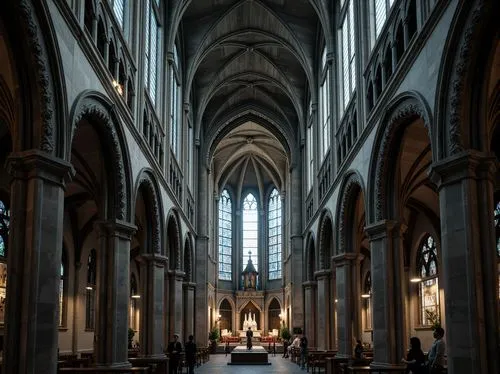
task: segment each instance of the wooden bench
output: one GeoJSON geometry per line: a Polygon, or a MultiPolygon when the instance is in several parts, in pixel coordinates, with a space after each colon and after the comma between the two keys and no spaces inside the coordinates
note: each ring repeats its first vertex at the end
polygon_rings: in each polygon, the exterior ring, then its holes
{"type": "Polygon", "coordinates": [[[357,374],[362,373],[388,373],[405,374],[406,372],[406,367],[381,367],[359,366],[347,366],[347,373],[357,374]]]}
{"type": "Polygon", "coordinates": [[[123,374],[144,373],[150,373],[150,367],[141,367],[119,368],[103,368],[93,367],[91,368],[62,368],[58,369],[58,373],[66,373],[81,374],[92,373],[96,374],[107,373],[119,373],[123,374]]]}
{"type": "Polygon", "coordinates": [[[169,358],[165,357],[161,358],[156,358],[139,357],[135,358],[129,358],[129,362],[136,367],[150,367],[150,373],[159,374],[168,374],[169,364],[169,358]]]}

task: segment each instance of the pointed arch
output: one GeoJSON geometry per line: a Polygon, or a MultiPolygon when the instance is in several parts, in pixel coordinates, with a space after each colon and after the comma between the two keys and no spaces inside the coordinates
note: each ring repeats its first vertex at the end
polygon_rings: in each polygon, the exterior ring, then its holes
{"type": "MultiPolygon", "coordinates": [[[[133,201],[136,202],[142,190],[146,207],[148,221],[150,232],[148,232],[148,242],[151,240],[150,244],[151,252],[155,254],[160,254],[162,247],[160,232],[163,232],[162,224],[163,220],[162,214],[163,210],[159,187],[153,171],[145,168],[141,170],[137,179],[136,186],[134,190],[134,197],[133,201]]],[[[135,217],[135,213],[134,210],[130,216],[135,217]]],[[[135,204],[132,204],[133,209],[135,209],[135,204]]]]}
{"type": "MultiPolygon", "coordinates": [[[[115,217],[107,217],[131,221],[131,184],[130,159],[128,151],[127,144],[114,103],[102,94],[96,91],[86,90],[77,97],[73,105],[70,116],[71,122],[71,130],[69,133],[68,143],[72,144],[77,128],[83,119],[88,120],[98,134],[102,142],[102,148],[107,169],[112,173],[108,180],[112,188],[108,191],[109,200],[108,205],[108,215],[115,215],[115,217]]],[[[69,147],[66,155],[66,159],[71,159],[71,147],[69,147]]]]}
{"type": "Polygon", "coordinates": [[[307,236],[306,241],[306,247],[304,259],[305,270],[304,274],[306,275],[305,280],[308,281],[314,281],[314,273],[316,269],[316,253],[314,233],[310,231],[307,236]]]}
{"type": "MultiPolygon", "coordinates": [[[[346,253],[348,248],[352,248],[349,238],[351,237],[349,229],[352,225],[352,220],[355,202],[361,192],[366,197],[364,184],[361,175],[356,171],[349,171],[346,175],[342,183],[339,195],[339,201],[336,218],[338,238],[337,241],[337,254],[346,253]]],[[[365,213],[366,211],[366,202],[365,204],[365,213]]]]}
{"type": "Polygon", "coordinates": [[[435,158],[436,141],[433,139],[431,131],[432,116],[428,105],[423,97],[418,93],[414,91],[409,91],[400,94],[394,98],[387,108],[383,116],[376,134],[369,169],[369,177],[368,196],[367,224],[372,223],[388,218],[392,214],[390,205],[391,203],[388,198],[388,180],[390,172],[390,160],[394,159],[394,153],[400,149],[396,146],[403,135],[404,129],[406,125],[419,118],[423,121],[424,125],[428,132],[433,158],[435,158]]]}
{"type": "Polygon", "coordinates": [[[329,209],[324,209],[321,215],[318,234],[319,242],[318,246],[319,248],[319,253],[318,257],[319,261],[319,270],[329,269],[331,263],[330,259],[333,254],[334,235],[333,230],[333,218],[331,213],[329,209]]]}
{"type": "Polygon", "coordinates": [[[169,261],[169,268],[172,270],[181,270],[182,259],[181,244],[181,238],[180,221],[176,209],[172,208],[169,212],[167,218],[167,254],[169,261]]]}
{"type": "Polygon", "coordinates": [[[186,235],[184,242],[184,265],[183,269],[185,274],[185,282],[194,282],[193,274],[194,266],[193,260],[194,262],[194,255],[192,239],[192,235],[188,232],[186,235]]]}

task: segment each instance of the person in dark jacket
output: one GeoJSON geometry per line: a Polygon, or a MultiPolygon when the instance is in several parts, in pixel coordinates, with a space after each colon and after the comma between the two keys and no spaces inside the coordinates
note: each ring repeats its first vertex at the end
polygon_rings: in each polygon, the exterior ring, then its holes
{"type": "Polygon", "coordinates": [[[402,362],[406,363],[407,365],[406,373],[419,374],[425,374],[425,356],[421,348],[421,343],[418,337],[411,337],[410,340],[410,348],[408,352],[407,357],[402,359],[402,362]]]}
{"type": "Polygon", "coordinates": [[[186,361],[188,368],[188,373],[190,374],[194,374],[194,367],[196,363],[196,355],[197,349],[196,344],[195,344],[193,335],[188,336],[188,342],[185,343],[185,351],[186,361]]]}
{"type": "Polygon", "coordinates": [[[170,364],[170,374],[177,374],[179,369],[180,357],[182,350],[182,345],[178,340],[179,336],[178,334],[174,334],[173,336],[174,340],[169,343],[167,349],[168,354],[169,352],[170,364]]]}

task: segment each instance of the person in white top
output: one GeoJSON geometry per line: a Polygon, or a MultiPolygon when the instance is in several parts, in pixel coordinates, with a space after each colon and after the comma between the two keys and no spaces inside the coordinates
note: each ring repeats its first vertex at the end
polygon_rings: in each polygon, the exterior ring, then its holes
{"type": "Polygon", "coordinates": [[[300,348],[300,339],[296,334],[295,337],[292,343],[288,348],[288,352],[290,353],[292,348],[300,348]]]}

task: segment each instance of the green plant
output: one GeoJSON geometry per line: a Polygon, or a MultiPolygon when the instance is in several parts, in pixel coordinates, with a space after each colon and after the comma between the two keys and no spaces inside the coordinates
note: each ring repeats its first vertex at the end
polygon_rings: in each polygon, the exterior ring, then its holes
{"type": "Polygon", "coordinates": [[[432,329],[433,330],[434,330],[439,327],[441,327],[440,317],[438,313],[432,310],[428,309],[426,309],[425,312],[426,319],[429,323],[432,329]]]}
{"type": "Polygon", "coordinates": [[[280,338],[283,340],[289,340],[291,337],[290,331],[288,327],[285,325],[283,325],[280,330],[280,338]]]}
{"type": "Polygon", "coordinates": [[[211,330],[209,334],[209,340],[214,341],[218,341],[218,340],[220,336],[219,330],[217,326],[214,326],[211,330]]]}

